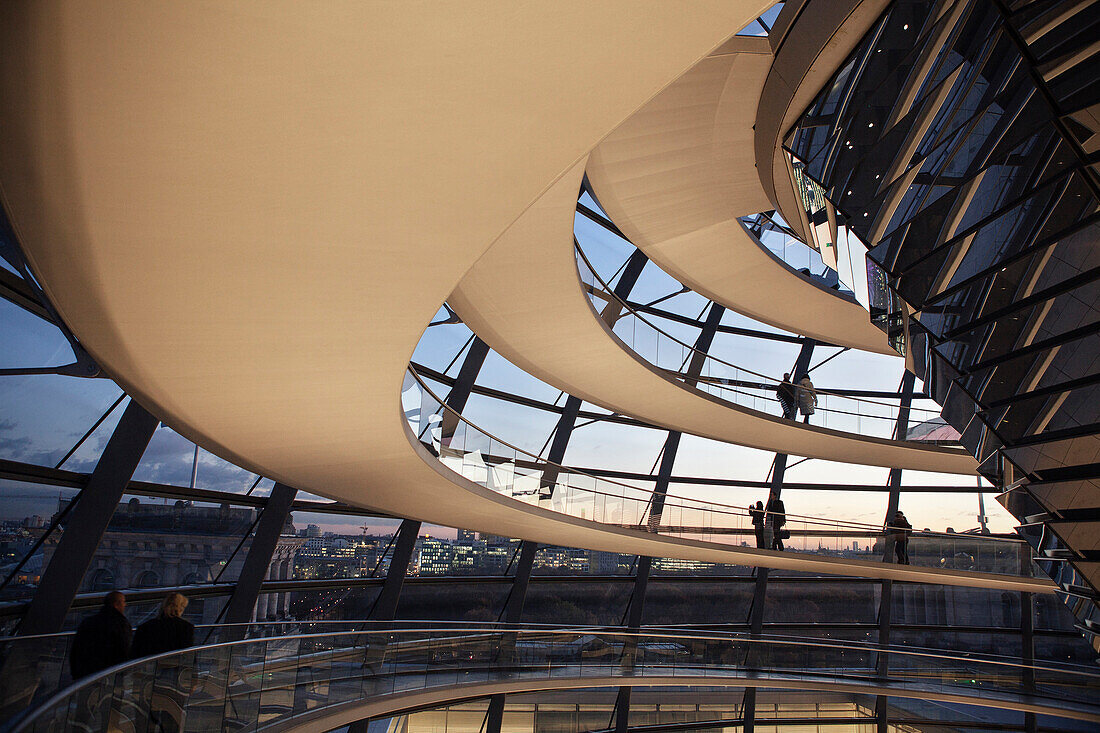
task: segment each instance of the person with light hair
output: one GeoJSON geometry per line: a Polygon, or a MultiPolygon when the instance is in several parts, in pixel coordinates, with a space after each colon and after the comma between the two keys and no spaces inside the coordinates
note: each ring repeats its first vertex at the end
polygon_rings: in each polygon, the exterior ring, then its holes
{"type": "Polygon", "coordinates": [[[189,647],[194,644],[194,625],[181,617],[188,604],[188,599],[180,593],[170,593],[163,601],[157,617],[143,623],[136,629],[131,656],[138,658],[189,647]]]}
{"type": "MultiPolygon", "coordinates": [[[[151,664],[138,666],[134,671],[135,687],[148,702],[146,710],[148,717],[145,729],[173,733],[184,729],[184,703],[195,683],[190,661],[177,655],[170,655],[151,664]]],[[[194,645],[194,625],[182,618],[189,600],[180,593],[172,592],[165,597],[156,617],[139,625],[135,633],[132,651],[134,658],[147,657],[190,647],[194,645]]]]}
{"type": "Polygon", "coordinates": [[[809,423],[810,416],[814,414],[818,404],[818,400],[815,387],[807,374],[800,381],[797,387],[797,397],[798,407],[802,414],[804,423],[809,423]]]}

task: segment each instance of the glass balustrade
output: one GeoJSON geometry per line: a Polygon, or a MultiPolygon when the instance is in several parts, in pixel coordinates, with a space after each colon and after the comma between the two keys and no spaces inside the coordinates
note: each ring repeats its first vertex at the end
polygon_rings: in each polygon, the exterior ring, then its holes
{"type": "MultiPolygon", "coordinates": [[[[665,332],[614,294],[613,289],[597,273],[581,249],[576,247],[578,273],[596,310],[603,313],[609,306],[614,316],[610,321],[613,332],[630,349],[652,365],[683,384],[733,404],[775,416],[783,416],[784,410],[776,392],[782,380],[731,363],[696,349],[692,345],[665,332]]],[[[809,420],[811,424],[865,436],[894,438],[900,407],[898,402],[849,396],[815,386],[813,392],[817,407],[809,420]]],[[[942,422],[939,406],[926,399],[917,399],[909,411],[909,424],[942,422]]],[[[955,440],[933,440],[930,435],[922,444],[956,444],[955,440]]]]}
{"type": "Polygon", "coordinates": [[[252,731],[274,725],[317,724],[342,712],[354,719],[354,707],[368,700],[384,713],[388,697],[407,696],[392,703],[394,710],[408,704],[407,694],[450,688],[454,699],[491,692],[495,683],[518,682],[535,690],[541,680],[583,686],[632,679],[638,684],[737,685],[746,678],[817,687],[874,690],[921,698],[943,696],[1009,708],[1023,699],[1047,714],[1100,722],[1100,676],[1092,669],[1067,665],[1026,666],[1003,658],[951,655],[929,650],[886,648],[867,644],[787,637],[763,637],[659,630],[625,631],[589,627],[563,628],[477,624],[419,626],[397,623],[359,631],[285,636],[223,643],[168,653],[112,668],[69,687],[14,720],[9,731],[107,730],[252,731]]]}
{"type": "Polygon", "coordinates": [[[850,289],[838,280],[836,270],[826,265],[817,249],[807,245],[785,230],[785,223],[779,222],[773,223],[770,218],[779,216],[773,212],[770,217],[763,213],[740,218],[741,222],[760,245],[772,253],[791,269],[802,273],[814,279],[826,287],[831,287],[845,293],[851,293],[850,289]]]}
{"type": "MultiPolygon", "coordinates": [[[[599,523],[654,532],[664,535],[735,545],[757,546],[756,532],[747,508],[674,495],[656,497],[649,487],[590,475],[544,461],[480,429],[446,406],[417,373],[410,368],[403,385],[403,407],[413,434],[448,468],[472,482],[526,504],[599,523]]],[[[907,549],[912,565],[1011,575],[1031,574],[1031,548],[1022,540],[967,534],[912,532],[907,549]]],[[[883,526],[787,513],[781,529],[790,535],[783,539],[784,550],[860,560],[881,561],[888,547],[883,526]]],[[[770,533],[765,527],[765,544],[770,548],[770,533]]]]}
{"type": "MultiPolygon", "coordinates": [[[[72,682],[69,667],[69,657],[73,636],[72,632],[40,635],[0,637],[0,722],[24,710],[29,705],[41,702],[72,682]]],[[[195,639],[204,644],[216,643],[229,640],[283,634],[295,634],[355,630],[362,627],[362,622],[336,621],[297,621],[240,624],[196,625],[195,639]]]]}

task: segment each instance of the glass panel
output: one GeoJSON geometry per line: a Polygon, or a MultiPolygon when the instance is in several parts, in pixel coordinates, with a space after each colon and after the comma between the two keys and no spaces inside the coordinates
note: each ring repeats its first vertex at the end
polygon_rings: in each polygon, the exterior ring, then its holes
{"type": "Polygon", "coordinates": [[[196,463],[196,445],[166,426],[162,425],[154,434],[134,474],[133,480],[180,486],[190,486],[194,475],[194,485],[198,488],[240,493],[246,493],[257,479],[257,475],[234,465],[200,448],[197,453],[196,463]]]}
{"type": "MultiPolygon", "coordinates": [[[[258,515],[256,509],[191,501],[124,496],[113,516],[85,575],[81,590],[87,592],[209,584],[215,582],[228,583],[236,579],[248,550],[248,542],[237,548],[249,534],[258,515]]],[[[291,536],[281,540],[277,554],[279,558],[291,557],[297,543],[291,536]]],[[[293,534],[292,525],[287,532],[293,534]]]]}
{"type": "Polygon", "coordinates": [[[58,533],[46,534],[57,511],[76,495],[76,489],[0,479],[0,582],[12,576],[0,593],[0,600],[12,600],[30,597],[36,589],[58,533]]]}
{"type": "MultiPolygon", "coordinates": [[[[86,379],[48,375],[0,377],[0,453],[0,458],[51,467],[57,464],[78,440],[113,403],[121,392],[113,382],[103,379],[86,379]]],[[[105,432],[96,440],[104,443],[109,434],[105,432]]]]}

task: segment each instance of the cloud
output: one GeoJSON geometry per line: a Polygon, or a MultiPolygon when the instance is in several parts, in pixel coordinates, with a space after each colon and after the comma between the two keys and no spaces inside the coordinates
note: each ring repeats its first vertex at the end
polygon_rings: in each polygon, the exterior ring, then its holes
{"type": "Polygon", "coordinates": [[[10,419],[2,419],[0,423],[0,457],[38,465],[52,465],[55,461],[55,451],[41,450],[35,450],[35,443],[29,435],[15,435],[22,427],[17,421],[10,419]]]}
{"type": "MultiPolygon", "coordinates": [[[[190,485],[195,445],[170,429],[158,429],[150,442],[134,475],[134,480],[181,486],[190,485]]],[[[255,474],[228,462],[204,450],[200,450],[196,485],[200,488],[228,491],[241,491],[247,489],[255,478],[255,474]]]]}

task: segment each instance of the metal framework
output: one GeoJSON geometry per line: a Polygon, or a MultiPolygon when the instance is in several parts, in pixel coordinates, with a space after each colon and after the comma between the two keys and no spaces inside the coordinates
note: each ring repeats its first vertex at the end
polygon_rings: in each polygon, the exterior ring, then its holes
{"type": "MultiPolygon", "coordinates": [[[[647,598],[655,588],[717,583],[751,592],[751,606],[743,623],[714,618],[705,626],[761,634],[778,631],[876,633],[880,643],[889,643],[893,631],[962,631],[1021,638],[1025,663],[1036,659],[1036,640],[1070,642],[1078,639],[1073,629],[1035,629],[1036,599],[1027,593],[1019,593],[1019,628],[946,624],[897,623],[890,611],[897,583],[859,578],[778,577],[761,568],[755,575],[663,575],[655,569],[655,557],[636,557],[630,575],[541,576],[533,572],[539,545],[524,541],[517,547],[513,573],[493,576],[406,577],[422,525],[404,518],[391,544],[385,577],[279,580],[266,576],[282,530],[294,512],[321,512],[338,516],[379,517],[344,504],[298,499],[296,489],[277,483],[268,497],[131,480],[156,427],[156,419],[131,400],[94,470],[88,474],[0,458],[0,478],[80,490],[79,499],[71,503],[65,528],[32,598],[0,605],[0,616],[21,617],[20,635],[56,632],[72,621],[72,613],[98,606],[105,592],[79,592],[90,563],[124,494],[213,503],[261,509],[253,534],[241,536],[251,540],[239,577],[233,582],[166,586],[129,592],[134,600],[155,600],[179,589],[193,598],[229,598],[222,614],[226,622],[250,621],[258,597],[263,593],[358,588],[380,589],[366,617],[377,621],[400,618],[402,594],[407,587],[433,587],[443,594],[459,587],[508,588],[502,604],[492,609],[502,622],[522,622],[530,587],[585,583],[590,587],[631,587],[619,625],[630,630],[644,627],[647,598]],[[769,620],[766,614],[768,587],[818,587],[830,581],[881,589],[878,618],[873,622],[832,622],[798,623],[769,620]]],[[[846,485],[784,482],[789,457],[776,453],[770,477],[761,481],[676,475],[673,471],[682,434],[668,431],[654,473],[633,473],[596,467],[580,469],[598,476],[653,482],[653,496],[647,523],[653,528],[662,522],[665,496],[671,483],[690,483],[765,489],[876,491],[888,492],[887,520],[898,506],[903,492],[978,492],[980,486],[903,486],[901,470],[892,470],[885,486],[868,484],[846,485]]],[[[456,377],[417,364],[417,370],[450,387],[446,404],[459,414],[473,393],[558,414],[547,460],[560,465],[582,419],[658,429],[626,416],[581,409],[583,401],[569,394],[561,407],[476,382],[490,349],[474,336],[456,377]]],[[[635,310],[699,329],[695,354],[685,369],[687,380],[698,379],[715,334],[723,333],[801,345],[793,371],[796,382],[808,369],[816,345],[812,339],[720,324],[725,309],[713,303],[702,321],[629,299],[648,259],[638,250],[625,263],[614,293],[635,310]]],[[[0,267],[0,296],[66,331],[29,281],[0,267]]],[[[905,435],[910,401],[927,395],[915,392],[913,376],[908,372],[898,393],[838,389],[845,395],[899,399],[897,435],[905,435]]],[[[621,687],[608,730],[623,731],[629,729],[630,687],[621,687]]],[[[486,733],[499,733],[507,700],[501,695],[492,697],[486,720],[486,733]]],[[[753,731],[756,713],[756,687],[746,687],[741,721],[746,731],[753,731]]],[[[622,233],[600,213],[578,203],[579,212],[621,238],[622,233]]],[[[875,708],[878,730],[900,721],[891,717],[884,696],[875,708]]],[[[611,324],[623,311],[610,302],[601,315],[611,324]]],[[[544,473],[542,486],[552,492],[557,469],[544,473]]],[[[443,440],[453,435],[457,425],[444,418],[443,440]]],[[[1027,717],[1023,730],[1036,730],[1034,715],[1027,717]]],[[[887,541],[883,561],[889,561],[893,546],[887,541]]],[[[366,721],[359,721],[351,730],[366,730],[366,721]]],[[[884,656],[878,673],[887,673],[884,656]]],[[[43,541],[56,535],[45,531],[43,541]]]]}

